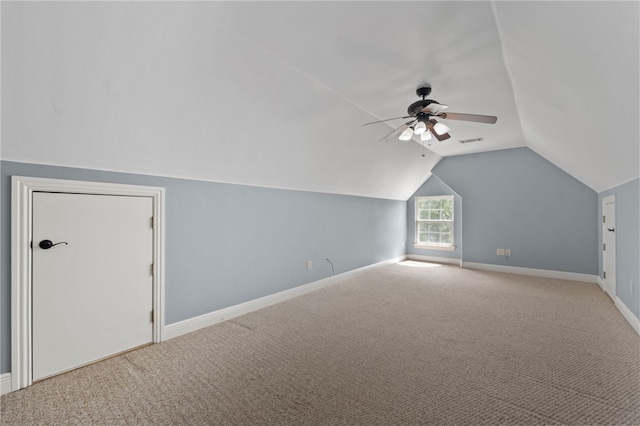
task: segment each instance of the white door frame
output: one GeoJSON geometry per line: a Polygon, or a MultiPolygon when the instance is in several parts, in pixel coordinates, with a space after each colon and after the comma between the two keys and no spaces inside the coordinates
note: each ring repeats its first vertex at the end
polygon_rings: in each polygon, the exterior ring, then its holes
{"type": "MultiPolygon", "coordinates": [[[[617,275],[615,269],[616,267],[615,256],[613,257],[614,267],[614,271],[609,271],[609,278],[605,281],[604,277],[603,279],[605,286],[604,290],[612,299],[615,303],[617,296],[616,279],[617,275]],[[607,290],[607,283],[612,283],[612,295],[607,290]]],[[[609,195],[611,196],[604,197],[602,201],[602,215],[605,216],[605,206],[608,204],[614,204],[614,213],[615,211],[615,195],[609,195]]],[[[606,224],[602,222],[602,243],[604,244],[608,233],[606,224]]],[[[604,245],[599,248],[602,250],[602,270],[605,271],[605,260],[607,253],[603,249],[604,245]]],[[[611,250],[616,251],[615,245],[613,248],[609,248],[609,253],[611,253],[611,250]]],[[[615,226],[615,216],[614,219],[614,228],[615,226]]],[[[615,239],[615,233],[614,236],[615,239]]]]}
{"type": "Polygon", "coordinates": [[[162,342],[162,332],[164,324],[164,301],[165,207],[165,188],[158,187],[40,178],[12,176],[11,230],[11,375],[13,392],[33,384],[32,371],[32,254],[30,245],[32,240],[32,195],[34,191],[102,195],[139,196],[151,197],[153,201],[154,222],[153,237],[153,305],[155,320],[153,324],[153,343],[162,342]]]}

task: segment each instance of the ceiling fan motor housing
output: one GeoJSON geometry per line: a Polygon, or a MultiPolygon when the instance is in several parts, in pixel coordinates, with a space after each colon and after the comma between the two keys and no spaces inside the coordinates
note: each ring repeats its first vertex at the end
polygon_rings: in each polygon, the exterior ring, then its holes
{"type": "Polygon", "coordinates": [[[435,100],[425,99],[430,94],[432,89],[430,85],[427,85],[416,88],[416,92],[417,96],[421,97],[422,99],[410,105],[407,110],[409,115],[422,117],[422,115],[428,115],[419,113],[427,106],[432,103],[439,103],[435,100]]]}
{"type": "Polygon", "coordinates": [[[427,106],[433,103],[439,104],[437,101],[428,99],[423,99],[413,103],[409,106],[407,111],[409,115],[414,116],[418,116],[419,113],[427,106]]]}

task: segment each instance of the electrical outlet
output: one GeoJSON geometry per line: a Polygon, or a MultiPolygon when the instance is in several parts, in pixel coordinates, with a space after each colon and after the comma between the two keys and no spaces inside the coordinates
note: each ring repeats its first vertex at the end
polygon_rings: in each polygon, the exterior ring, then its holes
{"type": "Polygon", "coordinates": [[[308,260],[307,265],[307,269],[310,270],[311,270],[313,266],[313,262],[310,260],[308,260]]]}
{"type": "Polygon", "coordinates": [[[505,249],[505,256],[511,256],[511,250],[509,249],[505,249]]]}
{"type": "Polygon", "coordinates": [[[504,256],[505,254],[505,249],[499,248],[498,248],[496,253],[498,254],[496,255],[504,256]]]}

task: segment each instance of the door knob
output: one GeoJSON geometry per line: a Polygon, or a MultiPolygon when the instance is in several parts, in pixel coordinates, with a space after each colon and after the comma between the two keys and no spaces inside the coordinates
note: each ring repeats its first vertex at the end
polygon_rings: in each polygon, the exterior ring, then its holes
{"type": "Polygon", "coordinates": [[[39,247],[46,250],[46,249],[50,249],[52,247],[56,245],[63,244],[68,245],[68,243],[66,242],[52,243],[52,241],[50,240],[43,240],[39,242],[39,247]]]}

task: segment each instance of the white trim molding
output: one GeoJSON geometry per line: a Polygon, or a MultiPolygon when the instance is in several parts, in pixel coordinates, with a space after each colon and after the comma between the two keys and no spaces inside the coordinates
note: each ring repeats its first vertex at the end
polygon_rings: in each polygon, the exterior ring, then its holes
{"type": "Polygon", "coordinates": [[[533,276],[567,280],[584,282],[589,283],[598,283],[597,275],[593,275],[578,273],[559,271],[548,270],[519,267],[499,265],[470,262],[461,262],[463,267],[474,269],[508,273],[533,276]]]}
{"type": "Polygon", "coordinates": [[[153,326],[153,343],[161,342],[164,323],[164,304],[165,218],[165,189],[158,187],[40,178],[12,176],[11,213],[11,361],[12,368],[11,375],[12,390],[21,389],[32,384],[32,324],[31,299],[32,277],[31,273],[32,255],[30,246],[32,238],[32,196],[34,191],[84,194],[138,196],[151,197],[153,201],[154,217],[153,246],[153,307],[155,314],[155,320],[153,326]]]}
{"type": "Polygon", "coordinates": [[[171,324],[164,327],[163,338],[166,340],[180,336],[236,317],[282,302],[320,289],[337,283],[347,278],[357,275],[405,260],[407,256],[400,256],[400,257],[380,262],[306,284],[300,286],[229,307],[171,324]]]}
{"type": "Polygon", "coordinates": [[[3,395],[12,392],[12,384],[11,373],[5,373],[0,375],[0,395],[3,395]]]}
{"type": "Polygon", "coordinates": [[[458,246],[452,245],[438,245],[436,244],[418,243],[417,242],[413,244],[414,248],[429,250],[450,251],[455,251],[457,247],[458,246]]]}
{"type": "Polygon", "coordinates": [[[616,297],[615,301],[615,305],[624,317],[630,324],[640,336],[640,319],[638,319],[624,303],[620,298],[616,297]]]}
{"type": "MultiPolygon", "coordinates": [[[[599,277],[602,283],[602,288],[614,301],[617,297],[616,269],[616,254],[615,233],[613,233],[614,242],[613,247],[614,254],[610,257],[613,259],[609,266],[613,266],[613,271],[609,270],[609,278],[601,278],[599,277]]],[[[608,232],[606,231],[607,227],[605,223],[599,220],[601,227],[601,233],[602,243],[599,248],[599,249],[602,254],[601,260],[602,260],[601,268],[605,277],[606,277],[606,272],[605,261],[610,253],[611,247],[608,253],[604,250],[608,232]]],[[[605,216],[605,209],[607,204],[613,204],[614,216],[613,220],[615,228],[615,194],[607,196],[602,199],[601,210],[603,220],[605,216]]]]}
{"type": "Polygon", "coordinates": [[[604,282],[602,278],[598,275],[596,277],[596,282],[602,290],[606,292],[606,290],[604,288],[604,282]]]}
{"type": "Polygon", "coordinates": [[[455,265],[462,266],[462,261],[458,258],[451,258],[432,256],[420,255],[412,254],[408,254],[407,259],[411,260],[428,262],[444,264],[451,264],[455,265]]]}

